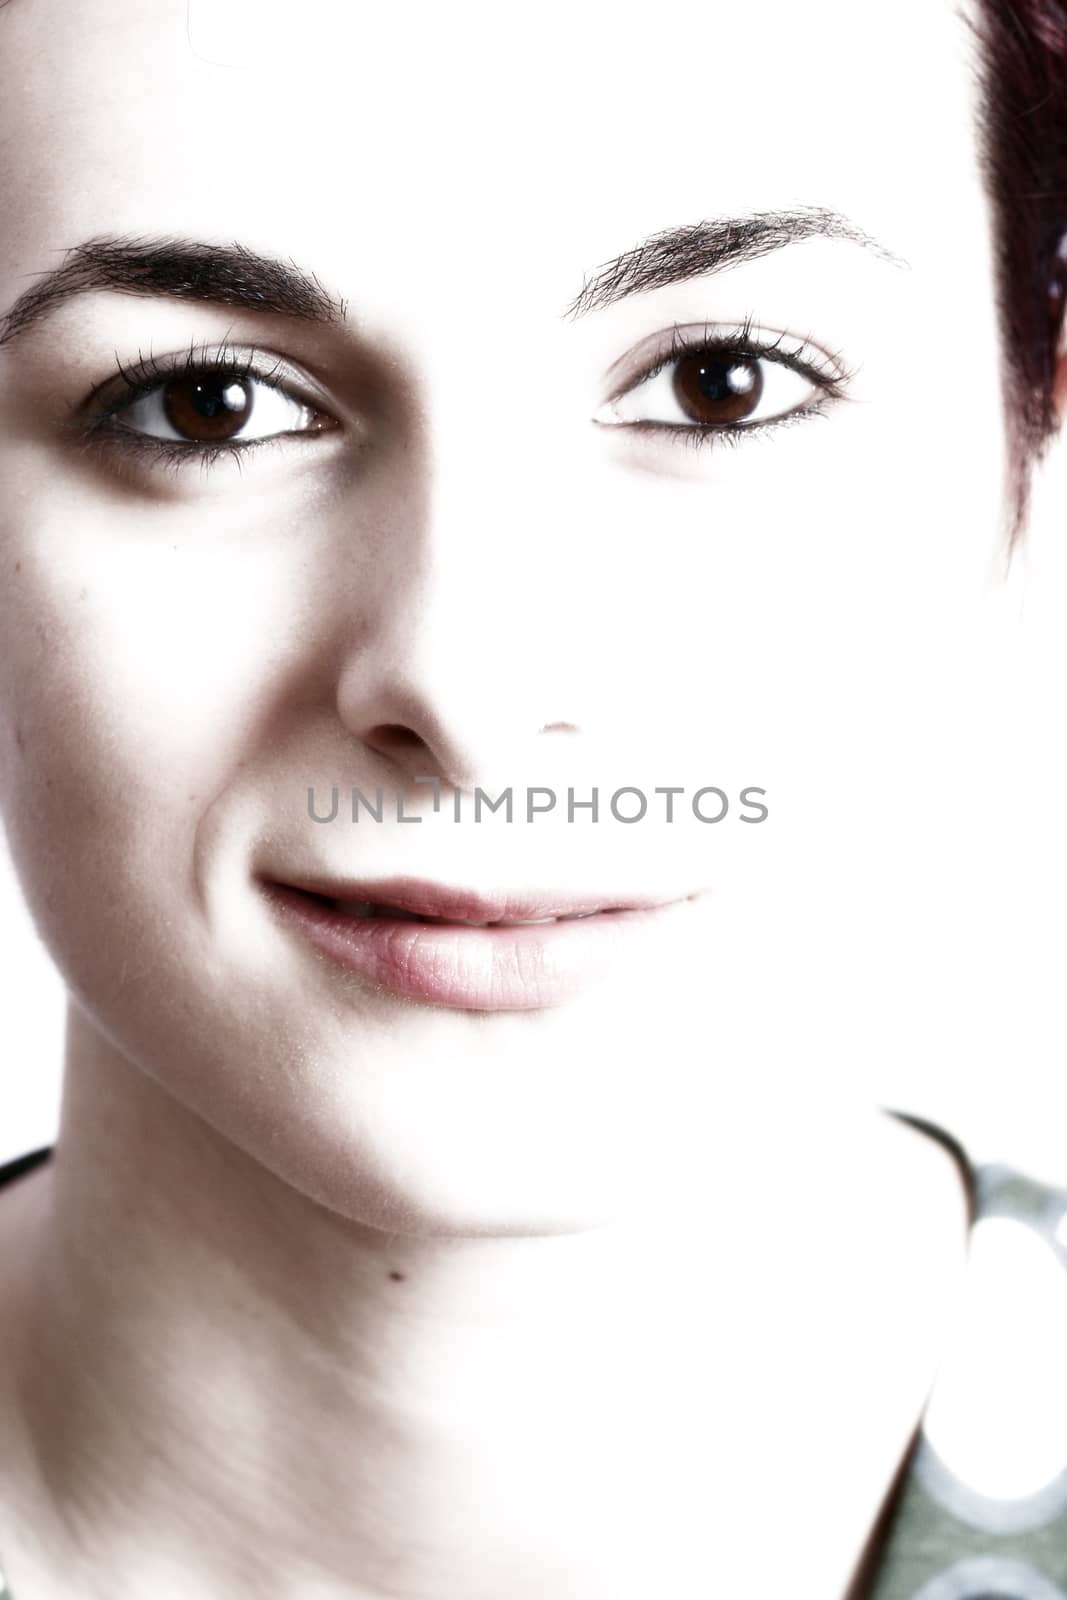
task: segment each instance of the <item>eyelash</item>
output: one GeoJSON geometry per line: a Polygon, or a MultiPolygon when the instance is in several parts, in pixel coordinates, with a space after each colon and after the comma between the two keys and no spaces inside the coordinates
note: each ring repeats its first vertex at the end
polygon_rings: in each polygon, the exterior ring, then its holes
{"type": "MultiPolygon", "coordinates": [[[[290,393],[288,386],[271,380],[285,362],[274,356],[266,369],[260,362],[264,353],[257,348],[223,345],[210,347],[192,345],[178,356],[159,358],[139,353],[138,361],[129,367],[116,355],[116,371],[125,389],[84,428],[83,441],[87,447],[104,446],[175,471],[195,461],[208,470],[227,455],[241,465],[251,451],[301,437],[300,433],[282,432],[244,441],[180,442],[138,432],[114,420],[125,410],[166,383],[205,373],[259,383],[290,393]]],[[[821,370],[797,351],[782,353],[783,333],[770,341],[758,333],[751,315],[726,335],[720,327],[705,323],[702,334],[674,325],[668,350],[609,397],[610,405],[655,379],[665,369],[686,356],[713,353],[778,362],[812,382],[820,392],[815,401],[778,416],[758,423],[679,424],[637,419],[616,426],[643,433],[669,437],[673,444],[691,448],[741,444],[743,437],[760,436],[825,413],[830,404],[845,397],[856,371],[844,368],[839,352],[828,359],[833,371],[821,370]]],[[[803,340],[800,348],[811,348],[811,340],[803,340]]]]}
{"type": "MultiPolygon", "coordinates": [[[[271,364],[265,367],[260,363],[265,353],[256,347],[223,345],[191,346],[178,356],[160,358],[139,352],[137,363],[129,367],[115,354],[116,373],[124,388],[122,394],[104,406],[83,431],[85,447],[120,448],[127,456],[177,471],[195,461],[207,470],[228,455],[242,465],[245,457],[256,449],[301,437],[299,433],[282,432],[246,440],[207,442],[169,440],[127,428],[115,420],[124,411],[158,389],[161,385],[193,376],[228,376],[236,380],[253,380],[299,399],[288,385],[271,380],[285,364],[279,357],[267,357],[271,364]]],[[[88,405],[115,380],[110,378],[89,397],[88,405]]]]}
{"type": "MultiPolygon", "coordinates": [[[[823,370],[797,352],[779,353],[786,334],[779,334],[771,341],[758,332],[755,320],[751,315],[727,334],[714,324],[705,323],[703,333],[695,334],[677,324],[672,328],[670,348],[609,397],[607,404],[613,404],[655,379],[664,370],[686,355],[729,354],[744,359],[767,359],[784,366],[811,381],[820,392],[818,398],[801,407],[758,423],[689,424],[664,423],[640,419],[614,425],[622,429],[668,437],[675,444],[690,448],[739,445],[744,437],[762,436],[825,414],[831,403],[848,398],[848,389],[858,369],[846,367],[839,351],[827,358],[832,370],[823,370]]],[[[810,336],[800,342],[801,348],[814,348],[810,336]]]]}

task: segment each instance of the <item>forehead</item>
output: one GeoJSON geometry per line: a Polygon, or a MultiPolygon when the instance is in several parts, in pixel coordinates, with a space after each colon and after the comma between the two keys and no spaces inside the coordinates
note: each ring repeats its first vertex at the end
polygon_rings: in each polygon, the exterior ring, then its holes
{"type": "Polygon", "coordinates": [[[595,265],[659,229],[716,217],[803,205],[837,209],[912,265],[954,258],[988,225],[976,151],[976,89],[969,30],[949,0],[893,0],[893,5],[857,6],[854,0],[763,0],[757,8],[726,0],[659,0],[655,8],[622,8],[592,0],[511,8],[488,3],[391,7],[318,0],[297,8],[273,0],[15,0],[0,13],[0,178],[11,225],[0,258],[12,251],[22,272],[54,264],[56,251],[98,233],[187,233],[299,257],[345,292],[424,298],[440,286],[508,299],[526,282],[565,305],[595,265]]]}

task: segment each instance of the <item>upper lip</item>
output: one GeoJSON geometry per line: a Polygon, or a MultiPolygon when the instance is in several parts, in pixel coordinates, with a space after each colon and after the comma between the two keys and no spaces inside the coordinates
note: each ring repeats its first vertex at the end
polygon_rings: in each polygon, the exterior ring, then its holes
{"type": "Polygon", "coordinates": [[[577,894],[573,892],[541,890],[519,890],[488,893],[406,877],[365,880],[343,880],[313,877],[274,880],[294,889],[341,902],[370,902],[414,913],[451,920],[487,922],[537,919],[602,911],[648,909],[690,897],[684,894],[577,894]]]}

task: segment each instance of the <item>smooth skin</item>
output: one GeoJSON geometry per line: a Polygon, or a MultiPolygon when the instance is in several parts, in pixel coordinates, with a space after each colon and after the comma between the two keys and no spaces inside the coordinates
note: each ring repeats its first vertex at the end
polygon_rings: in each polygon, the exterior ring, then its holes
{"type": "MultiPolygon", "coordinates": [[[[978,168],[971,41],[948,0],[858,8],[849,0],[751,7],[666,0],[654,18],[598,4],[523,9],[314,5],[299,13],[161,0],[16,0],[0,13],[0,315],[84,240],[188,238],[294,263],[345,313],[326,323],[196,299],[92,289],[0,344],[0,801],[21,885],[72,996],[59,1154],[0,1201],[0,1550],[19,1598],[267,1600],[627,1600],[669,1592],[843,1599],[932,1381],[964,1259],[967,1209],[958,1170],[942,1148],[873,1105],[846,1015],[857,939],[914,859],[914,834],[857,858],[885,799],[881,774],[934,736],[960,643],[1003,575],[1005,454],[988,212],[978,168]],[[481,889],[554,887],[699,898],[563,1004],[474,1012],[403,1001],[320,960],[271,914],[258,879],[314,870],[365,878],[402,872],[481,889]],[[135,363],[230,342],[284,375],[327,425],[299,423],[241,459],[172,462],[92,427],[135,363]],[[683,441],[668,385],[637,382],[677,329],[734,328],[747,320],[841,385],[819,414],[723,443],[683,441]],[[765,786],[767,823],[457,825],[431,814],[420,774],[455,787],[765,786]],[[866,240],[821,234],[569,317],[563,314],[601,267],[659,231],[718,218],[831,210],[866,240]],[[314,825],[304,807],[307,785],[404,786],[424,825],[314,825]],[[953,327],[951,387],[967,407],[942,404],[929,333],[953,327]],[[851,805],[825,803],[847,769],[851,805]]],[[[906,1007],[888,972],[860,960],[871,994],[906,1007]]]]}

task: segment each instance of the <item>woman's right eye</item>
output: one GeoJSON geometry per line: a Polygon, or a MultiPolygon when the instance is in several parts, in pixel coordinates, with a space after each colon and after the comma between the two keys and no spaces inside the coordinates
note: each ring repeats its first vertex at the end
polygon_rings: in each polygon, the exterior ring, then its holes
{"type": "Polygon", "coordinates": [[[235,457],[269,444],[298,443],[301,438],[340,429],[342,425],[326,406],[316,380],[268,349],[225,343],[194,345],[165,356],[148,354],[129,367],[116,358],[117,370],[76,408],[70,419],[72,429],[89,448],[138,457],[145,466],[179,469],[192,462],[207,468],[226,456],[235,457]]]}
{"type": "Polygon", "coordinates": [[[145,389],[132,401],[111,408],[107,416],[125,430],[163,441],[200,446],[245,444],[284,434],[320,431],[326,424],[324,415],[279,385],[250,373],[206,368],[180,373],[145,389]]]}

